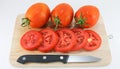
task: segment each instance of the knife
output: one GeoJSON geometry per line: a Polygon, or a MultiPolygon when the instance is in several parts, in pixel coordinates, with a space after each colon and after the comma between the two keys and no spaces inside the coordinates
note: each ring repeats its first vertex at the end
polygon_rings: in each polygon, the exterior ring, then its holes
{"type": "Polygon", "coordinates": [[[71,62],[75,63],[76,62],[84,63],[88,62],[86,63],[91,62],[97,62],[101,60],[102,59],[92,56],[80,56],[74,55],[76,56],[72,55],[22,55],[24,56],[20,56],[17,60],[17,62],[22,63],[20,64],[31,63],[44,63],[57,62],[67,63],[71,62]]]}

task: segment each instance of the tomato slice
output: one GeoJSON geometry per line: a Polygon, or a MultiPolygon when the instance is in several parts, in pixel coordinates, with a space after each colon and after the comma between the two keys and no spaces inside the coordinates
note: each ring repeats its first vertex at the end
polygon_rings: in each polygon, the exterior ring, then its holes
{"type": "Polygon", "coordinates": [[[72,50],[75,51],[79,50],[85,46],[86,45],[88,36],[86,32],[83,32],[85,31],[79,28],[75,28],[71,30],[75,33],[75,35],[77,38],[77,42],[76,46],[73,47],[72,50]]]}
{"type": "Polygon", "coordinates": [[[55,51],[60,52],[67,52],[71,51],[71,50],[76,44],[77,40],[75,36],[74,32],[69,29],[61,29],[57,31],[59,37],[59,41],[56,46],[55,49],[55,51]]]}
{"type": "Polygon", "coordinates": [[[21,46],[25,49],[30,50],[35,50],[37,48],[39,48],[37,47],[41,44],[42,40],[42,34],[37,31],[33,30],[26,32],[22,37],[20,41],[21,46]]]}
{"type": "Polygon", "coordinates": [[[86,41],[88,41],[85,47],[83,48],[86,50],[91,50],[89,51],[94,50],[95,50],[99,48],[101,44],[102,41],[100,36],[95,32],[91,30],[86,30],[84,31],[88,33],[88,40],[86,41]]]}
{"type": "Polygon", "coordinates": [[[40,31],[42,33],[43,37],[43,41],[41,45],[39,46],[38,50],[42,52],[48,52],[52,50],[53,50],[53,49],[56,45],[58,41],[58,36],[55,32],[54,30],[50,29],[46,28],[48,29],[44,29],[40,31]]]}

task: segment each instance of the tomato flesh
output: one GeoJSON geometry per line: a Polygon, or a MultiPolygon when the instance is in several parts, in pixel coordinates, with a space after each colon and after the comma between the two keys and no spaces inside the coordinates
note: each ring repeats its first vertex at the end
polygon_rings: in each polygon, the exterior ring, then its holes
{"type": "Polygon", "coordinates": [[[42,33],[43,37],[43,41],[39,47],[38,50],[42,52],[48,52],[52,50],[53,50],[53,49],[56,45],[58,41],[58,35],[51,29],[44,29],[40,31],[42,33]]]}
{"type": "Polygon", "coordinates": [[[25,49],[30,50],[34,50],[40,45],[42,41],[42,37],[41,33],[37,32],[39,31],[32,30],[27,32],[22,36],[21,41],[21,46],[25,49]]]}
{"type": "Polygon", "coordinates": [[[86,45],[88,36],[86,32],[83,32],[85,31],[79,28],[75,28],[71,30],[75,33],[75,35],[77,38],[77,42],[76,46],[71,49],[74,51],[76,51],[81,49],[86,45]]]}
{"type": "Polygon", "coordinates": [[[76,44],[76,38],[74,32],[73,32],[69,29],[62,29],[57,31],[59,37],[59,41],[55,48],[55,51],[62,52],[67,52],[71,51],[71,50],[76,44]]]}
{"type": "Polygon", "coordinates": [[[86,33],[87,31],[88,37],[87,43],[86,46],[83,48],[86,50],[95,50],[99,48],[101,44],[102,41],[99,35],[95,32],[91,30],[85,30],[86,33]]]}

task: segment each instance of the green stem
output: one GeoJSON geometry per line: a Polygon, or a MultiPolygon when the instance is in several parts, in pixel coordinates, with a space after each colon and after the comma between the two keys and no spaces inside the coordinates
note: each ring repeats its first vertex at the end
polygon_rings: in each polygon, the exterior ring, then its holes
{"type": "Polygon", "coordinates": [[[56,30],[57,29],[59,24],[60,24],[60,21],[57,15],[55,18],[54,16],[54,23],[56,24],[55,29],[56,30]]]}
{"type": "Polygon", "coordinates": [[[76,24],[79,24],[81,28],[85,27],[83,26],[87,24],[84,22],[88,19],[84,18],[83,19],[82,12],[79,19],[77,18],[75,18],[77,22],[76,24]]]}
{"type": "Polygon", "coordinates": [[[58,26],[58,25],[57,23],[54,29],[57,30],[58,26]]]}
{"type": "Polygon", "coordinates": [[[22,18],[22,22],[21,26],[24,27],[28,26],[29,28],[30,20],[27,18],[22,18]]]}

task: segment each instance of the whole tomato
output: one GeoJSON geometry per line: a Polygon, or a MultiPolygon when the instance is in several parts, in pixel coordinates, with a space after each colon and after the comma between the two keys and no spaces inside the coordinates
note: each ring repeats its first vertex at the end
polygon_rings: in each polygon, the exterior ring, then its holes
{"type": "Polygon", "coordinates": [[[97,7],[90,5],[87,5],[83,6],[80,8],[78,10],[75,14],[76,25],[77,23],[80,27],[85,28],[89,28],[93,26],[97,23],[98,19],[99,19],[100,13],[97,7]]]}
{"type": "Polygon", "coordinates": [[[66,26],[70,25],[71,21],[72,21],[74,12],[72,8],[69,4],[63,3],[62,3],[58,5],[52,10],[51,17],[51,19],[54,24],[55,26],[56,24],[55,30],[58,26],[61,27],[68,27],[66,26]]]}
{"type": "Polygon", "coordinates": [[[34,4],[28,8],[28,9],[25,15],[25,16],[26,17],[21,20],[23,21],[21,25],[24,27],[24,26],[28,26],[29,25],[34,28],[39,28],[46,24],[49,18],[50,14],[50,10],[48,6],[46,4],[42,3],[36,3],[34,4]]]}

